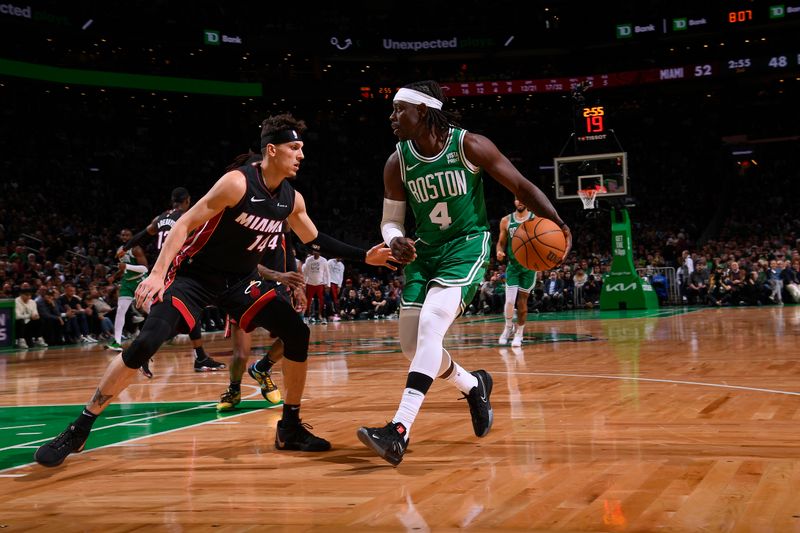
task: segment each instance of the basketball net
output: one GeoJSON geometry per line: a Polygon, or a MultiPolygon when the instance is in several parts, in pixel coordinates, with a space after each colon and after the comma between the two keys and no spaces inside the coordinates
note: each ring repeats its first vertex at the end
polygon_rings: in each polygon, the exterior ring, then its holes
{"type": "Polygon", "coordinates": [[[595,205],[594,205],[597,193],[597,189],[587,189],[585,190],[578,190],[578,194],[583,204],[584,209],[589,210],[594,209],[595,205]]]}
{"type": "Polygon", "coordinates": [[[605,192],[605,188],[601,186],[596,187],[591,189],[578,189],[578,194],[583,204],[584,209],[588,210],[593,209],[596,207],[595,203],[597,194],[600,192],[605,192]]]}

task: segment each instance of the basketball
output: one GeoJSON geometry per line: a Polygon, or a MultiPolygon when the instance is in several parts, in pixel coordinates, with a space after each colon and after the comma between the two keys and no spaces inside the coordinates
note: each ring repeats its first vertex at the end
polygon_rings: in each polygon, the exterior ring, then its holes
{"type": "Polygon", "coordinates": [[[521,224],[513,234],[511,247],[515,257],[520,264],[529,270],[538,271],[550,270],[560,263],[566,249],[566,239],[561,229],[556,223],[549,219],[541,217],[536,217],[521,224]]]}

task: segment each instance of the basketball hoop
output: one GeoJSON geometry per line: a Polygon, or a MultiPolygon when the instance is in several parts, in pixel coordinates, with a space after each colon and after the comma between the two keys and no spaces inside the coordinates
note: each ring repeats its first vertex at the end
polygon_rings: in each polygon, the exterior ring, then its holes
{"type": "Polygon", "coordinates": [[[605,194],[607,191],[606,187],[602,185],[595,185],[594,187],[586,189],[578,189],[578,194],[583,204],[584,209],[588,210],[596,208],[596,198],[599,192],[605,194]]]}
{"type": "Polygon", "coordinates": [[[595,209],[595,201],[598,190],[593,188],[594,189],[579,189],[578,194],[583,204],[585,210],[595,209]]]}

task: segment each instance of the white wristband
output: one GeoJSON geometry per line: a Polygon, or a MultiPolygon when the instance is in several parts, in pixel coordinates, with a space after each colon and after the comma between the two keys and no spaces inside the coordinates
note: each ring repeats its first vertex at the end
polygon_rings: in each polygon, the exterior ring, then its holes
{"type": "Polygon", "coordinates": [[[148,272],[148,268],[146,266],[142,265],[138,265],[126,264],[126,271],[131,271],[144,274],[148,272]]]}
{"type": "Polygon", "coordinates": [[[400,228],[393,224],[386,224],[382,226],[381,231],[384,241],[387,245],[391,245],[392,240],[397,237],[404,237],[404,233],[402,232],[400,228]]]}
{"type": "Polygon", "coordinates": [[[383,215],[381,223],[381,233],[385,243],[390,246],[392,240],[397,237],[405,237],[404,226],[406,206],[406,201],[400,201],[384,198],[383,211],[383,215]]]}

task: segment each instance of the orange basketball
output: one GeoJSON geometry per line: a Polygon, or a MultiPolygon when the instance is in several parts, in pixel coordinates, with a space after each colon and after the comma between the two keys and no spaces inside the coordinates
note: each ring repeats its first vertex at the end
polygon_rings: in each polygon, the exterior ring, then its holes
{"type": "Polygon", "coordinates": [[[560,263],[566,249],[566,240],[564,234],[558,225],[550,219],[540,217],[536,217],[521,224],[513,234],[511,248],[518,262],[527,269],[535,271],[549,270],[555,267],[560,263]]]}

